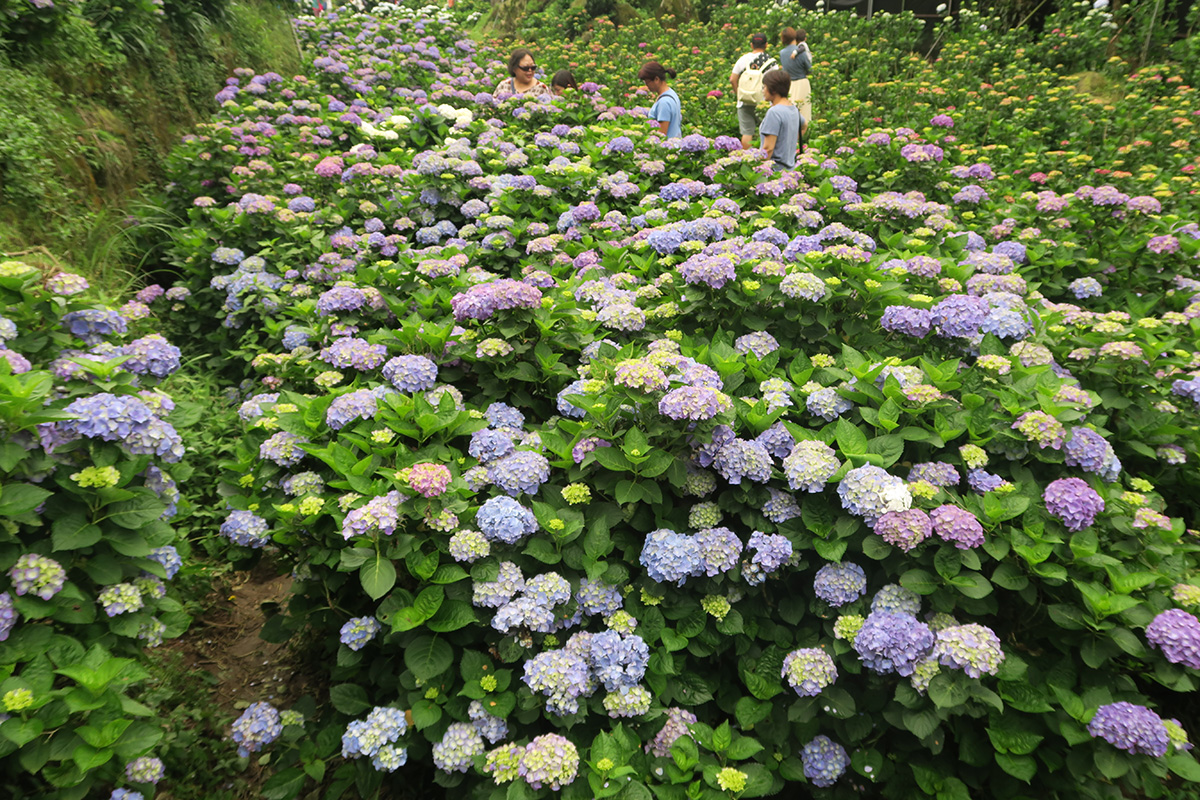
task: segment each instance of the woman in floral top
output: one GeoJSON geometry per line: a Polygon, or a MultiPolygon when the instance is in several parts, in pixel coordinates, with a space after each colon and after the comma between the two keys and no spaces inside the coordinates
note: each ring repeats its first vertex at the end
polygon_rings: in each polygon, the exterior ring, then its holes
{"type": "Polygon", "coordinates": [[[534,76],[536,65],[533,55],[527,48],[517,48],[511,55],[508,61],[507,68],[510,77],[503,80],[496,87],[493,95],[518,94],[548,95],[552,93],[549,88],[534,76]]]}

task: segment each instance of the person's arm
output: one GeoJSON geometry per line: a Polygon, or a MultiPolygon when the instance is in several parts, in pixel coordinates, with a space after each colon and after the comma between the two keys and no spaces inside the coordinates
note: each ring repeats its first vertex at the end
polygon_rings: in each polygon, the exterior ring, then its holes
{"type": "Polygon", "coordinates": [[[665,134],[669,131],[669,121],[659,121],[659,128],[662,133],[665,134]]]}
{"type": "Polygon", "coordinates": [[[733,92],[736,94],[738,88],[740,75],[737,72],[733,72],[730,79],[733,92]]]}
{"type": "Polygon", "coordinates": [[[763,147],[766,152],[766,156],[767,160],[772,160],[777,140],[777,135],[773,134],[763,136],[763,147]]]}

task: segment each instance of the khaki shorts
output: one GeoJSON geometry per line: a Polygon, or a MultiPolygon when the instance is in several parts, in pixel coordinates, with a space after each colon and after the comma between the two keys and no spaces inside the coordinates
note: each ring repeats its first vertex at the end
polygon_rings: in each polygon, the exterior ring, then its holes
{"type": "Polygon", "coordinates": [[[737,108],[737,116],[740,136],[757,136],[759,132],[759,126],[760,122],[757,115],[757,108],[753,105],[748,103],[737,108]]]}

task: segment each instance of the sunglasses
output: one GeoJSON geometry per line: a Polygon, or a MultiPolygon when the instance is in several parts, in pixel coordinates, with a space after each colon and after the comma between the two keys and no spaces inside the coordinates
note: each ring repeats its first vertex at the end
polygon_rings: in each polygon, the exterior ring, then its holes
{"type": "Polygon", "coordinates": [[[534,71],[536,69],[536,65],[529,65],[527,66],[521,65],[517,67],[517,68],[523,71],[530,72],[534,71]]]}

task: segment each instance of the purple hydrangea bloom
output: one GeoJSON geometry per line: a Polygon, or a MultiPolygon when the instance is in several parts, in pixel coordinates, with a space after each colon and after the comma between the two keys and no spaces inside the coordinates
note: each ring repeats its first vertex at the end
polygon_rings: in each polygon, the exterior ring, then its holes
{"type": "Polygon", "coordinates": [[[826,421],[833,421],[837,419],[844,413],[854,408],[853,403],[839,395],[834,388],[821,388],[809,395],[806,401],[806,407],[809,413],[826,421]]]}
{"type": "Polygon", "coordinates": [[[547,710],[559,716],[576,713],[579,709],[578,698],[593,691],[596,685],[585,656],[569,652],[565,649],[543,651],[525,662],[522,679],[533,693],[547,697],[547,710]]]}
{"type": "Polygon", "coordinates": [[[65,313],[61,319],[61,325],[72,334],[82,339],[89,345],[97,344],[107,336],[126,333],[128,321],[117,312],[109,309],[86,309],[65,313]]]}
{"type": "Polygon", "coordinates": [[[717,451],[712,463],[714,469],[731,484],[740,485],[743,478],[759,483],[766,483],[770,478],[772,466],[771,456],[763,445],[757,441],[749,441],[735,438],[720,447],[717,451]]]}
{"type": "Polygon", "coordinates": [[[382,374],[398,391],[410,393],[429,390],[437,384],[438,366],[426,356],[414,355],[404,355],[392,358],[383,366],[382,374]]]}
{"type": "Polygon", "coordinates": [[[219,528],[220,533],[236,544],[253,548],[260,548],[270,541],[270,529],[266,520],[250,511],[246,510],[233,510],[219,528]]]}
{"type": "Polygon", "coordinates": [[[732,408],[732,402],[729,397],[719,390],[706,387],[692,386],[683,386],[669,392],[659,401],[659,412],[674,420],[687,419],[697,421],[709,419],[732,408]]]}
{"type": "Polygon", "coordinates": [[[981,523],[971,512],[953,505],[947,504],[934,509],[930,514],[933,532],[945,541],[953,543],[958,549],[968,549],[982,545],[984,541],[984,535],[981,523]]]}
{"type": "Polygon", "coordinates": [[[742,548],[741,540],[730,529],[723,527],[716,527],[700,531],[693,537],[700,550],[705,574],[710,577],[715,577],[736,567],[742,548]]]}
{"type": "Polygon", "coordinates": [[[358,419],[373,419],[378,411],[378,403],[375,394],[369,389],[361,389],[337,396],[326,410],[326,422],[331,429],[340,430],[348,424],[358,419]]]}
{"type": "Polygon", "coordinates": [[[407,731],[408,725],[405,713],[399,709],[388,707],[374,707],[365,719],[352,721],[347,727],[342,737],[342,757],[347,758],[362,756],[373,757],[381,754],[407,731]]]}
{"type": "Polygon", "coordinates": [[[609,691],[617,691],[635,686],[643,678],[649,659],[649,648],[640,636],[633,634],[622,634],[611,629],[590,637],[589,663],[597,679],[609,691]]]}
{"type": "Polygon", "coordinates": [[[930,536],[932,532],[932,523],[928,514],[921,509],[910,509],[903,511],[887,512],[881,516],[874,526],[874,532],[890,544],[897,546],[907,553],[930,536]]]}
{"type": "Polygon", "coordinates": [[[125,778],[135,783],[151,784],[158,783],[165,776],[165,769],[162,761],[155,757],[143,756],[133,760],[126,765],[125,778]]]}
{"type": "Polygon", "coordinates": [[[535,452],[522,450],[514,452],[492,461],[488,465],[488,480],[512,497],[522,493],[536,494],[542,484],[549,480],[549,463],[545,456],[535,452]]]}
{"type": "Polygon", "coordinates": [[[1043,499],[1049,513],[1063,522],[1067,529],[1073,532],[1081,530],[1091,525],[1097,514],[1105,509],[1104,500],[1084,481],[1078,478],[1066,478],[1057,480],[1048,485],[1043,494],[1043,499]]]}
{"type": "Polygon", "coordinates": [[[1192,614],[1181,609],[1170,609],[1157,615],[1146,629],[1146,636],[1148,641],[1162,650],[1168,661],[1182,664],[1188,668],[1200,670],[1200,621],[1192,614]]]}
{"type": "Polygon", "coordinates": [[[1070,437],[1065,444],[1065,461],[1068,466],[1077,466],[1090,473],[1101,474],[1107,471],[1116,457],[1112,447],[1100,434],[1088,428],[1076,427],[1071,429],[1070,437]]]}
{"type": "Polygon", "coordinates": [[[238,756],[244,758],[255,752],[262,750],[264,746],[274,741],[282,732],[282,725],[279,712],[271,704],[259,701],[251,704],[232,725],[232,739],[238,746],[238,756]]]}
{"type": "Polygon", "coordinates": [[[931,331],[933,324],[933,317],[930,311],[922,309],[894,305],[886,308],[881,319],[881,327],[890,332],[899,333],[918,338],[923,338],[931,331]]]}
{"type": "Polygon", "coordinates": [[[847,562],[825,564],[816,574],[813,585],[814,594],[835,608],[854,601],[863,596],[866,590],[866,574],[860,566],[847,562]]]}
{"type": "Polygon", "coordinates": [[[446,773],[461,772],[465,773],[473,764],[474,756],[483,754],[485,747],[482,736],[472,723],[454,722],[448,727],[441,740],[432,746],[432,756],[434,765],[446,773]]]}
{"type": "Polygon", "coordinates": [[[321,360],[335,367],[363,370],[375,369],[382,364],[386,356],[386,347],[382,345],[372,345],[362,338],[346,337],[337,340],[331,345],[321,351],[319,356],[321,360]]]}
{"type": "Polygon", "coordinates": [[[482,429],[472,434],[468,450],[471,456],[485,464],[512,453],[515,446],[510,435],[504,432],[492,429],[482,429]]]}
{"type": "Polygon", "coordinates": [[[1104,739],[1115,747],[1136,754],[1144,754],[1156,757],[1165,755],[1169,746],[1168,732],[1161,718],[1147,707],[1122,701],[1099,707],[1087,728],[1091,736],[1104,739]]]}
{"type": "Polygon", "coordinates": [[[137,374],[146,374],[159,378],[165,378],[179,369],[181,353],[179,348],[171,344],[163,337],[157,334],[150,335],[137,339],[121,348],[121,353],[127,357],[123,364],[124,368],[137,374]]]}
{"type": "Polygon", "coordinates": [[[517,409],[502,402],[494,402],[488,406],[485,412],[485,416],[491,426],[495,428],[508,428],[519,429],[524,425],[525,421],[524,415],[517,409]]]}
{"type": "Polygon", "coordinates": [[[373,617],[357,617],[351,619],[342,626],[339,633],[339,641],[354,651],[358,651],[364,648],[382,629],[382,624],[373,617]]]}
{"type": "Polygon", "coordinates": [[[667,720],[663,727],[650,743],[645,746],[645,751],[657,757],[669,757],[672,745],[682,736],[689,736],[688,725],[697,722],[696,716],[690,712],[678,707],[667,708],[667,720]]]}
{"type": "Polygon", "coordinates": [[[502,279],[474,286],[462,293],[455,295],[450,301],[456,321],[462,321],[468,319],[486,320],[498,311],[520,308],[535,308],[541,304],[542,294],[538,288],[520,281],[509,279],[502,279]]]}
{"type": "Polygon", "coordinates": [[[15,626],[19,616],[14,607],[14,603],[12,595],[6,591],[0,594],[0,642],[6,641],[15,626]]]}
{"type": "Polygon", "coordinates": [[[349,512],[343,521],[342,532],[344,539],[348,540],[355,536],[362,536],[378,533],[391,535],[399,523],[399,508],[404,498],[398,491],[391,491],[385,495],[373,497],[366,504],[349,512]]]}
{"type": "Polygon", "coordinates": [[[917,665],[929,655],[935,644],[935,637],[928,625],[919,621],[914,615],[901,612],[873,611],[867,618],[855,639],[854,646],[865,666],[880,674],[897,673],[902,676],[911,676],[917,665]]]}
{"type": "Polygon", "coordinates": [[[705,568],[700,547],[695,538],[666,529],[658,529],[647,536],[639,559],[641,564],[646,567],[648,577],[659,583],[671,582],[681,586],[690,577],[701,574],[705,568]]]}
{"type": "Polygon", "coordinates": [[[914,464],[911,468],[907,479],[909,483],[924,480],[938,487],[952,487],[960,484],[961,478],[956,468],[951,464],[944,462],[925,462],[914,464]]]}
{"type": "Polygon", "coordinates": [[[479,509],[476,516],[476,522],[482,532],[489,540],[498,541],[508,544],[516,544],[525,536],[537,531],[538,525],[532,511],[523,507],[515,500],[507,496],[489,498],[479,509]]]}
{"type": "Polygon", "coordinates": [[[931,320],[938,335],[947,338],[971,338],[977,335],[989,310],[987,302],[981,298],[962,294],[952,294],[937,303],[932,310],[931,320]]]}
{"type": "Polygon", "coordinates": [[[793,553],[793,545],[785,536],[754,531],[748,540],[745,551],[754,553],[750,560],[742,562],[742,574],[748,585],[761,585],[768,575],[776,571],[789,561],[793,553]]]}
{"type": "Polygon", "coordinates": [[[823,788],[832,786],[845,771],[850,762],[849,756],[844,748],[824,735],[819,735],[805,745],[801,751],[801,758],[806,778],[815,786],[823,788]]]}

